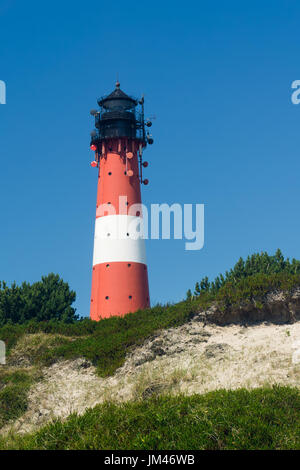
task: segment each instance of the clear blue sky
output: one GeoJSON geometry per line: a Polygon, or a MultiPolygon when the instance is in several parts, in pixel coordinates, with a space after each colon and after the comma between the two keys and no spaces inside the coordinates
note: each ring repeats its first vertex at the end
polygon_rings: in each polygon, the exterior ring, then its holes
{"type": "Polygon", "coordinates": [[[151,164],[146,172],[151,184],[143,189],[144,203],[205,203],[205,246],[200,252],[184,251],[184,241],[147,241],[147,252],[152,303],[178,300],[203,276],[213,277],[231,267],[239,257],[264,249],[272,253],[279,246],[286,256],[300,258],[299,176],[300,170],[299,149],[300,107],[291,103],[291,82],[300,78],[299,45],[299,27],[300,5],[297,1],[175,1],[52,2],[0,0],[0,79],[7,83],[7,105],[0,105],[0,148],[1,156],[0,185],[1,217],[0,247],[0,278],[9,282],[36,281],[44,274],[57,271],[76,291],[78,312],[87,316],[89,308],[97,172],[90,167],[89,134],[94,124],[88,110],[95,108],[97,97],[112,91],[118,73],[122,89],[133,96],[145,93],[147,115],[155,114],[157,118],[152,128],[155,144],[147,149],[145,157],[151,164]]]}

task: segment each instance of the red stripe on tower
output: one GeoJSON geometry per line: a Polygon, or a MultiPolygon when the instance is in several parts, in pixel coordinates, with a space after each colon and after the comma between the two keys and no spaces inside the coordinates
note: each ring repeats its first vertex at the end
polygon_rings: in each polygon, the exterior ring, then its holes
{"type": "Polygon", "coordinates": [[[93,264],[91,304],[90,317],[95,321],[115,315],[119,316],[145,308],[150,306],[148,279],[144,241],[142,233],[141,182],[147,184],[148,180],[142,180],[142,168],[148,164],[142,161],[142,152],[148,143],[153,143],[152,137],[145,133],[145,125],[150,126],[150,121],[144,122],[144,102],[143,98],[139,101],[130,97],[120,90],[120,86],[118,82],[113,93],[97,101],[100,107],[99,111],[94,110],[90,113],[95,116],[95,129],[92,133],[91,149],[95,151],[95,160],[91,165],[99,168],[93,264]],[[140,111],[136,111],[137,105],[141,106],[140,111]]]}

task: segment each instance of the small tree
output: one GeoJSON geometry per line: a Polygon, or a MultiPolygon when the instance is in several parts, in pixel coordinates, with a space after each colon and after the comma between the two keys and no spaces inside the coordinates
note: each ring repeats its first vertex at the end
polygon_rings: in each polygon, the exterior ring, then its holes
{"type": "Polygon", "coordinates": [[[195,288],[194,295],[196,296],[200,295],[201,290],[200,287],[199,283],[197,282],[195,286],[195,288]]]}
{"type": "Polygon", "coordinates": [[[186,298],[187,300],[191,300],[192,298],[192,293],[190,289],[189,288],[186,294],[186,298]]]}
{"type": "Polygon", "coordinates": [[[18,323],[23,323],[28,320],[34,319],[38,321],[60,320],[68,323],[78,319],[78,317],[75,313],[75,309],[71,306],[76,298],[76,293],[70,289],[68,283],[66,283],[56,274],[51,273],[47,276],[42,277],[42,280],[31,285],[25,282],[20,287],[13,283],[9,288],[4,282],[0,284],[0,324],[9,322],[18,323]]]}

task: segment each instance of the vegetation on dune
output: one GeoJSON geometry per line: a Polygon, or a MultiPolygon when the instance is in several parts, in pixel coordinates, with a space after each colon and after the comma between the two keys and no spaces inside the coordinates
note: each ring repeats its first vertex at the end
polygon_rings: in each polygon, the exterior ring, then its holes
{"type": "Polygon", "coordinates": [[[75,292],[70,290],[69,285],[62,280],[58,275],[52,273],[47,276],[42,277],[41,281],[31,284],[24,282],[21,286],[17,286],[14,282],[9,288],[4,281],[0,283],[0,326],[7,323],[20,324],[24,323],[32,319],[39,321],[47,321],[51,319],[60,320],[66,322],[72,322],[78,318],[75,314],[75,309],[71,306],[76,298],[75,292]]]}
{"type": "Polygon", "coordinates": [[[58,421],[33,434],[0,439],[0,449],[76,449],[147,450],[242,449],[299,449],[300,443],[300,390],[284,387],[274,387],[257,389],[250,391],[243,389],[232,391],[221,390],[202,395],[169,397],[169,396],[155,397],[145,401],[128,402],[121,405],[105,403],[87,411],[83,416],[72,415],[64,422],[58,421]]]}
{"type": "Polygon", "coordinates": [[[37,379],[36,372],[25,370],[16,370],[12,372],[0,369],[0,428],[10,421],[15,419],[22,415],[26,411],[28,403],[27,396],[29,389],[33,382],[37,379]]]}
{"type": "MultiPolygon", "coordinates": [[[[196,283],[194,292],[194,296],[199,296],[201,293],[208,292],[215,294],[223,287],[229,283],[231,286],[235,285],[248,278],[259,274],[263,274],[267,276],[281,273],[285,273],[289,275],[295,275],[300,274],[300,261],[293,258],[291,262],[288,257],[285,259],[280,249],[278,249],[273,257],[266,252],[256,253],[250,256],[249,255],[245,261],[241,257],[230,271],[226,271],[224,276],[221,274],[216,277],[214,281],[210,282],[208,277],[204,277],[201,281],[196,283]]],[[[190,289],[187,294],[187,297],[192,297],[192,293],[190,289]]]]}
{"type": "MultiPolygon", "coordinates": [[[[279,249],[273,257],[266,253],[254,254],[245,261],[240,259],[233,269],[211,282],[206,278],[196,285],[195,294],[189,292],[186,300],[175,304],[160,305],[121,317],[113,317],[97,322],[78,317],[71,305],[75,299],[75,295],[58,275],[51,274],[38,283],[7,287],[6,283],[0,283],[0,339],[6,342],[8,368],[0,369],[0,427],[17,418],[26,411],[28,403],[28,392],[33,382],[39,379],[41,366],[50,365],[60,359],[86,358],[95,365],[100,376],[109,376],[124,363],[127,354],[131,348],[140,345],[156,331],[179,326],[187,322],[197,313],[207,309],[213,302],[223,309],[253,301],[262,308],[267,294],[277,290],[289,292],[300,286],[300,261],[284,259],[279,249]]],[[[217,391],[204,396],[182,397],[156,397],[148,401],[118,405],[106,403],[90,410],[83,417],[71,416],[66,423],[58,422],[33,435],[23,437],[13,436],[11,442],[0,439],[0,448],[51,449],[130,449],[194,449],[275,448],[290,449],[299,447],[300,431],[296,424],[300,417],[300,400],[298,391],[286,388],[275,388],[249,391],[243,390],[233,392],[217,391]]]]}
{"type": "Polygon", "coordinates": [[[0,338],[6,341],[9,346],[8,351],[8,363],[10,362],[14,347],[21,339],[23,335],[42,332],[55,336],[55,343],[36,352],[32,350],[32,364],[42,364],[49,365],[59,358],[70,359],[80,357],[85,357],[98,367],[99,374],[103,376],[110,375],[123,364],[128,351],[132,346],[140,344],[156,330],[178,326],[188,321],[191,315],[198,307],[195,302],[193,306],[186,302],[184,302],[171,306],[157,306],[153,308],[126,315],[125,317],[114,317],[97,322],[87,319],[68,325],[62,322],[36,322],[32,321],[23,325],[6,325],[0,329],[0,338]]]}
{"type": "Polygon", "coordinates": [[[214,302],[218,303],[221,309],[225,309],[233,305],[257,299],[262,299],[269,292],[276,290],[290,291],[300,284],[300,274],[298,270],[298,262],[285,260],[278,252],[273,258],[265,254],[252,256],[249,262],[239,262],[227,276],[227,281],[216,290],[212,289],[202,289],[200,293],[174,305],[158,305],[153,308],[129,314],[124,317],[113,317],[97,322],[87,319],[83,319],[69,323],[54,320],[46,321],[40,321],[32,320],[23,324],[7,324],[0,328],[0,338],[6,341],[9,361],[12,349],[24,334],[45,333],[53,336],[50,342],[44,343],[42,348],[38,345],[31,352],[31,364],[44,364],[49,365],[59,359],[71,359],[83,356],[97,366],[99,375],[104,376],[110,375],[124,363],[126,355],[132,347],[141,344],[157,330],[179,326],[187,322],[196,313],[205,309],[214,302]],[[253,273],[254,265],[256,270],[261,269],[262,272],[253,273]],[[272,273],[265,273],[266,270],[272,270],[272,273]],[[240,272],[236,266],[240,265],[240,272]]]}
{"type": "Polygon", "coordinates": [[[273,291],[279,290],[287,292],[291,292],[296,287],[300,286],[300,274],[289,274],[285,272],[272,274],[258,274],[244,278],[237,282],[227,281],[217,292],[214,297],[214,300],[218,302],[222,309],[232,306],[237,305],[257,299],[261,300],[269,293],[273,291]]]}

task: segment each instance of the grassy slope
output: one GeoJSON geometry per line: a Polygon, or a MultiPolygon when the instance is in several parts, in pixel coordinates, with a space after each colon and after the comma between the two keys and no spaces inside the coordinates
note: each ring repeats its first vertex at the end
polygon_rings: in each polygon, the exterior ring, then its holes
{"type": "MultiPolygon", "coordinates": [[[[147,402],[129,403],[118,407],[106,404],[88,412],[83,418],[71,417],[66,424],[58,423],[20,441],[16,436],[9,445],[24,448],[121,448],[183,448],[294,448],[299,447],[299,430],[293,422],[299,420],[299,392],[288,389],[275,389],[258,391],[214,392],[203,397],[185,397],[161,398],[147,402]],[[160,413],[163,408],[166,417],[160,413]],[[121,431],[120,436],[118,430],[119,424],[121,431]],[[136,428],[139,433],[136,437],[136,428]]],[[[30,322],[24,325],[6,325],[0,329],[0,338],[6,341],[9,354],[8,360],[13,359],[16,352],[30,361],[34,367],[25,371],[2,370],[0,376],[0,428],[11,419],[16,419],[26,410],[28,390],[36,377],[40,365],[48,365],[61,358],[85,357],[97,365],[99,374],[105,376],[112,374],[123,363],[130,348],[140,344],[157,330],[178,326],[188,321],[194,313],[204,309],[215,300],[224,308],[256,298],[262,298],[266,293],[277,289],[289,291],[300,284],[300,276],[281,273],[274,275],[255,275],[241,281],[237,284],[228,283],[219,290],[217,294],[205,293],[194,299],[167,306],[157,306],[151,309],[130,314],[123,318],[115,317],[97,323],[87,320],[70,324],[59,322],[30,322]]],[[[0,447],[5,448],[5,442],[0,440],[0,447]]]]}
{"type": "Polygon", "coordinates": [[[27,398],[28,392],[32,384],[38,377],[35,371],[22,370],[8,371],[0,369],[0,428],[6,424],[11,420],[17,419],[20,416],[26,411],[28,403],[27,398]]]}
{"type": "Polygon", "coordinates": [[[0,329],[0,338],[6,341],[9,351],[24,334],[42,332],[55,334],[56,337],[51,346],[38,349],[36,354],[32,351],[32,363],[49,365],[60,358],[69,359],[83,356],[97,366],[99,375],[104,376],[111,375],[124,363],[126,355],[132,347],[143,343],[145,339],[158,330],[179,326],[185,323],[196,313],[204,309],[214,301],[218,302],[223,309],[231,305],[238,304],[242,301],[251,301],[252,297],[261,298],[267,293],[275,289],[288,291],[300,285],[300,275],[294,275],[283,273],[270,275],[260,274],[244,279],[237,284],[228,283],[215,294],[209,293],[203,293],[196,298],[173,305],[165,306],[157,306],[150,309],[129,314],[122,318],[114,317],[97,322],[93,322],[87,319],[73,324],[68,324],[56,322],[30,322],[24,325],[6,325],[0,329]]]}
{"type": "Polygon", "coordinates": [[[295,389],[280,387],[269,389],[227,391],[221,390],[203,395],[168,397],[158,397],[142,402],[130,402],[120,405],[106,403],[88,411],[82,416],[71,415],[65,423],[58,421],[33,434],[0,439],[0,449],[115,449],[162,449],[166,450],[175,449],[300,449],[300,392],[295,389]]]}

